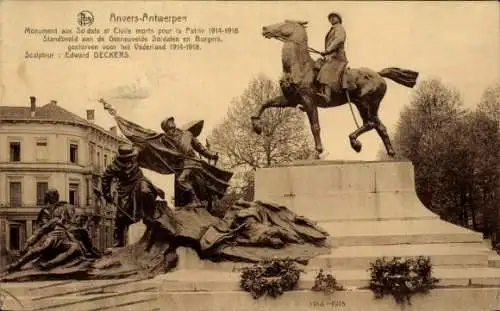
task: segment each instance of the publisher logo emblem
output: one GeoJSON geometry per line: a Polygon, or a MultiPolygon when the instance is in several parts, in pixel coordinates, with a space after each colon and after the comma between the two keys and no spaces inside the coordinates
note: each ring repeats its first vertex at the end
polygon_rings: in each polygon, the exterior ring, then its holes
{"type": "Polygon", "coordinates": [[[79,12],[77,16],[77,21],[80,26],[88,26],[92,25],[94,21],[94,18],[93,13],[87,10],[82,10],[84,11],[79,12]]]}

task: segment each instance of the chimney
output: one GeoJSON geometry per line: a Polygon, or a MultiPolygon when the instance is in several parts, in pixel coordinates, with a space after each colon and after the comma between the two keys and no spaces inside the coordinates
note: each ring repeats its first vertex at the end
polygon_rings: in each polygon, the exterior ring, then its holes
{"type": "Polygon", "coordinates": [[[111,128],[110,126],[110,131],[113,135],[117,136],[117,128],[116,126],[112,126],[111,128]]]}
{"type": "Polygon", "coordinates": [[[94,109],[87,109],[86,111],[87,117],[87,121],[92,122],[90,123],[94,123],[94,109]]]}
{"type": "Polygon", "coordinates": [[[57,105],[57,101],[56,100],[52,100],[51,99],[50,104],[57,105]]]}
{"type": "Polygon", "coordinates": [[[30,102],[31,106],[30,107],[30,111],[31,117],[34,117],[35,116],[36,108],[36,97],[32,96],[30,96],[30,102]]]}

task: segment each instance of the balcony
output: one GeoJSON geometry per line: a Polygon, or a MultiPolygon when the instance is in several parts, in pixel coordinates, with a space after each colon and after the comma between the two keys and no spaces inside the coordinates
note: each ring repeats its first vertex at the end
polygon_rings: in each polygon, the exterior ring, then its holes
{"type": "MultiPolygon", "coordinates": [[[[9,201],[8,203],[0,204],[0,216],[5,215],[14,215],[18,216],[20,215],[24,215],[28,216],[37,215],[41,209],[45,205],[27,204],[23,204],[19,207],[12,207],[9,201]]],[[[95,205],[79,205],[74,207],[78,208],[83,209],[86,214],[94,214],[97,209],[95,205]]]]}
{"type": "Polygon", "coordinates": [[[80,173],[84,174],[89,172],[89,167],[69,162],[0,162],[0,171],[25,172],[63,172],[80,173]]]}
{"type": "Polygon", "coordinates": [[[22,205],[19,207],[12,207],[9,201],[8,203],[4,204],[0,204],[0,216],[21,216],[31,218],[36,218],[42,206],[20,204],[22,205]]]}

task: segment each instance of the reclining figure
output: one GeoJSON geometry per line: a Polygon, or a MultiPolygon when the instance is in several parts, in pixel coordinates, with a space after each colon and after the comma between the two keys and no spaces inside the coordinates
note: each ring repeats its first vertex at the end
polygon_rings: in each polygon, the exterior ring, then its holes
{"type": "Polygon", "coordinates": [[[20,270],[26,264],[33,261],[36,266],[43,270],[49,270],[60,265],[77,256],[87,256],[94,257],[98,256],[93,248],[83,241],[78,240],[72,232],[76,233],[82,230],[82,220],[83,214],[73,206],[68,204],[62,204],[55,207],[52,213],[52,218],[48,221],[31,236],[27,241],[25,247],[21,253],[22,257],[14,263],[7,267],[7,272],[12,272],[20,270]]]}

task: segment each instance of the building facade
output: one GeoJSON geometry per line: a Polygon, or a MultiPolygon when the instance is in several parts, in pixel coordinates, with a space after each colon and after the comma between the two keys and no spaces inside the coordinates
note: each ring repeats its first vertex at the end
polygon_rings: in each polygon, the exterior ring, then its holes
{"type": "Polygon", "coordinates": [[[58,189],[61,200],[82,208],[100,222],[91,228],[91,233],[95,247],[101,250],[111,246],[113,242],[112,236],[114,213],[113,205],[107,205],[96,193],[95,189],[100,189],[101,175],[105,168],[113,159],[120,144],[129,142],[124,138],[119,136],[116,127],[107,130],[94,124],[94,110],[87,110],[86,119],[82,118],[62,108],[54,101],[40,107],[37,106],[36,97],[31,97],[28,106],[0,106],[0,266],[4,266],[18,257],[26,239],[36,231],[35,221],[43,202],[45,192],[50,188],[58,189]]]}

